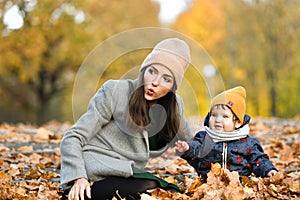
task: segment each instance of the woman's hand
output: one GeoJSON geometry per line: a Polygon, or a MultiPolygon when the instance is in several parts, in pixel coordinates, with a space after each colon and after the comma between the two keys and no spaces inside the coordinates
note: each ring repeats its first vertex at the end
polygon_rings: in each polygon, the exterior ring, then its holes
{"type": "Polygon", "coordinates": [[[277,174],[278,173],[280,173],[275,170],[272,170],[268,172],[267,176],[270,177],[271,177],[277,174]]]}
{"type": "Polygon", "coordinates": [[[70,191],[68,195],[68,199],[71,200],[79,200],[79,196],[80,198],[80,200],[84,200],[85,193],[86,191],[86,196],[89,198],[91,198],[91,189],[90,184],[87,179],[83,178],[80,178],[76,180],[70,191]]]}
{"type": "Polygon", "coordinates": [[[189,146],[187,142],[183,141],[179,141],[181,140],[177,141],[175,144],[176,146],[176,150],[182,153],[188,151],[189,150],[189,146]]]}

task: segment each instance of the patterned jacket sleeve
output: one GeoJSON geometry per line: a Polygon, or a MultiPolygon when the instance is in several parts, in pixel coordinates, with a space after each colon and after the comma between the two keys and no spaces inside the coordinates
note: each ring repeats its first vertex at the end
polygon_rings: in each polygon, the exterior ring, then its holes
{"type": "Polygon", "coordinates": [[[247,151],[249,154],[249,159],[248,161],[251,165],[253,173],[257,176],[263,177],[267,177],[268,172],[272,170],[274,170],[278,171],[274,166],[270,160],[268,156],[264,151],[259,141],[256,139],[252,137],[249,137],[250,143],[252,147],[247,151]]]}
{"type": "Polygon", "coordinates": [[[178,139],[187,141],[193,138],[193,135],[191,131],[190,126],[187,120],[184,115],[184,103],[182,99],[179,95],[176,95],[179,107],[179,114],[180,112],[181,120],[179,130],[179,135],[178,133],[179,138],[178,139]]]}

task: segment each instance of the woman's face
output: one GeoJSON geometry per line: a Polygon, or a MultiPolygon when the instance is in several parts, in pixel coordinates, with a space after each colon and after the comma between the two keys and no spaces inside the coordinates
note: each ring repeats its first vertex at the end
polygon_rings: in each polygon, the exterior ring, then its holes
{"type": "Polygon", "coordinates": [[[209,123],[209,127],[213,130],[224,132],[231,132],[241,125],[239,122],[234,122],[233,118],[234,116],[233,112],[226,106],[216,105],[211,109],[209,123]]]}
{"type": "Polygon", "coordinates": [[[164,96],[169,92],[172,90],[175,80],[174,82],[174,77],[170,70],[167,68],[163,66],[156,64],[150,66],[146,68],[144,75],[144,89],[145,93],[144,94],[144,98],[149,101],[157,100],[158,99],[164,96]]]}

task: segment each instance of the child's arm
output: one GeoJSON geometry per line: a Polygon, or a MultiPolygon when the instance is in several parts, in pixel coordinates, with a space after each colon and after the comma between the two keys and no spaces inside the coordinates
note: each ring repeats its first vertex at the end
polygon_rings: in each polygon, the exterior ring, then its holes
{"type": "Polygon", "coordinates": [[[188,142],[181,141],[177,141],[175,144],[176,153],[182,158],[184,159],[192,166],[197,170],[198,169],[199,161],[199,156],[198,158],[199,152],[201,147],[205,136],[204,132],[198,132],[193,139],[188,142]]]}
{"type": "Polygon", "coordinates": [[[252,147],[251,150],[247,150],[249,151],[249,162],[251,163],[253,172],[256,176],[265,177],[271,177],[277,173],[278,173],[278,171],[272,163],[266,153],[264,153],[263,149],[260,143],[257,139],[251,137],[249,138],[248,139],[249,144],[250,143],[252,147]]]}
{"type": "Polygon", "coordinates": [[[174,144],[176,145],[175,148],[178,152],[183,153],[189,150],[189,146],[187,142],[179,140],[180,141],[178,141],[174,144]]]}
{"type": "Polygon", "coordinates": [[[206,132],[202,132],[200,131],[195,135],[193,139],[187,142],[180,141],[180,140],[175,143],[176,147],[177,154],[179,154],[182,158],[187,159],[194,159],[198,158],[198,155],[203,142],[205,136],[204,133],[206,132]]]}

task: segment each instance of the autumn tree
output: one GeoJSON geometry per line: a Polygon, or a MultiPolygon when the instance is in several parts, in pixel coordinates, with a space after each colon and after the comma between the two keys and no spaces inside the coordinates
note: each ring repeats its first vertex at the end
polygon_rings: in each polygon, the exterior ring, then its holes
{"type": "MultiPolygon", "coordinates": [[[[255,1],[251,3],[246,3],[242,1],[236,1],[233,6],[237,6],[234,11],[234,22],[237,28],[236,37],[238,49],[238,55],[237,59],[240,67],[242,67],[246,78],[244,82],[248,85],[252,107],[256,107],[256,114],[271,116],[290,117],[298,113],[291,107],[291,104],[298,105],[297,101],[290,99],[287,101],[283,99],[286,93],[292,92],[291,87],[293,87],[292,79],[297,79],[297,54],[295,50],[295,45],[299,44],[299,40],[296,39],[299,35],[298,21],[299,17],[299,2],[291,0],[285,1],[275,0],[277,1],[255,1]]],[[[297,91],[295,97],[299,95],[297,91]]]]}
{"type": "MultiPolygon", "coordinates": [[[[2,26],[2,32],[0,52],[1,52],[1,85],[6,97],[7,102],[2,106],[11,105],[11,109],[6,112],[15,112],[15,120],[24,113],[25,121],[37,120],[34,122],[41,123],[48,119],[49,107],[52,99],[61,92],[68,84],[70,74],[79,64],[83,57],[84,52],[83,48],[83,44],[88,38],[84,30],[86,24],[82,18],[82,21],[77,20],[78,15],[82,12],[75,4],[64,1],[57,2],[47,0],[43,1],[38,1],[36,5],[30,5],[31,1],[20,1],[12,5],[17,7],[22,14],[24,23],[20,29],[14,30],[9,30],[8,27],[2,26]]],[[[3,5],[4,13],[6,7],[13,2],[4,0],[3,5]]]]}
{"type": "Polygon", "coordinates": [[[67,106],[68,113],[71,113],[71,105],[64,104],[59,97],[67,95],[71,98],[71,88],[75,73],[83,60],[93,48],[103,40],[115,33],[131,28],[142,26],[151,26],[158,25],[157,14],[158,10],[156,5],[150,5],[151,1],[143,1],[131,0],[131,2],[115,1],[96,1],[92,0],[86,1],[53,1],[49,0],[37,1],[11,1],[7,0],[0,3],[1,13],[5,14],[13,6],[17,6],[24,22],[22,27],[16,30],[10,30],[8,26],[2,23],[0,26],[2,35],[0,38],[0,76],[1,96],[5,97],[0,106],[2,110],[0,120],[5,121],[30,121],[38,123],[42,123],[53,118],[54,115],[58,119],[62,118],[60,110],[67,106]]]}
{"type": "Polygon", "coordinates": [[[247,104],[248,112],[255,115],[288,117],[296,115],[300,111],[297,109],[299,94],[299,85],[296,80],[299,80],[299,47],[299,28],[299,1],[292,0],[284,1],[279,0],[261,1],[260,0],[252,1],[235,0],[233,1],[218,1],[208,0],[200,1],[196,0],[190,10],[180,16],[174,27],[178,30],[189,35],[202,44],[212,57],[222,75],[225,87],[231,87],[238,84],[244,85],[247,89],[247,104]]]}
{"type": "MultiPolygon", "coordinates": [[[[204,0],[195,0],[189,10],[180,15],[176,23],[171,27],[189,36],[199,43],[207,52],[213,62],[212,64],[217,70],[222,72],[222,77],[227,85],[233,77],[229,74],[233,66],[229,66],[229,59],[225,52],[228,52],[227,37],[227,18],[225,10],[226,2],[222,0],[218,1],[204,0]]],[[[209,88],[211,84],[215,94],[219,92],[224,89],[224,85],[221,83],[215,84],[213,78],[211,82],[206,83],[201,81],[201,77],[197,77],[192,73],[187,72],[186,76],[190,79],[193,85],[197,90],[198,100],[200,109],[205,112],[202,113],[206,114],[209,106],[210,100],[209,98],[203,98],[208,94],[204,87],[209,88]]],[[[201,75],[204,75],[203,70],[205,66],[196,66],[200,71],[201,75]]],[[[209,94],[211,99],[214,94],[209,94]]]]}

